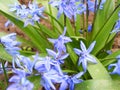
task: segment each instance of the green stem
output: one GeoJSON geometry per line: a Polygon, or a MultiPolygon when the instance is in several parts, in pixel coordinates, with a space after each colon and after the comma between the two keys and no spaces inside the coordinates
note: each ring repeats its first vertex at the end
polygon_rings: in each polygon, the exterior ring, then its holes
{"type": "MultiPolygon", "coordinates": [[[[53,18],[51,18],[52,26],[53,26],[53,30],[55,30],[55,27],[53,18]]],[[[48,7],[51,15],[52,15],[52,10],[50,5],[48,3],[48,7]]],[[[48,1],[49,3],[49,0],[48,1]]]]}
{"type": "MultiPolygon", "coordinates": [[[[88,0],[87,0],[86,7],[87,5],[86,9],[87,7],[86,12],[86,40],[88,40],[88,18],[89,14],[88,5],[88,0]]],[[[88,46],[88,43],[87,44],[88,46]]]]}
{"type": "Polygon", "coordinates": [[[6,82],[6,83],[8,87],[8,77],[4,66],[4,62],[1,58],[2,65],[2,69],[3,69],[6,82]]]}
{"type": "Polygon", "coordinates": [[[76,25],[75,21],[76,21],[73,15],[73,26],[74,24],[73,28],[74,26],[75,36],[77,35],[76,25]]]}
{"type": "Polygon", "coordinates": [[[64,15],[64,27],[66,27],[66,18],[67,18],[65,14],[64,15]]]}

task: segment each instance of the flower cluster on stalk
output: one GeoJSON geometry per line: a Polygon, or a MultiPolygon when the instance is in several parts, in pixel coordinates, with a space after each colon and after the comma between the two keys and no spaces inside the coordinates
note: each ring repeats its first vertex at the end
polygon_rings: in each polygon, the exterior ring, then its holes
{"type": "Polygon", "coordinates": [[[62,72],[60,65],[64,63],[64,59],[65,59],[70,55],[65,52],[67,52],[66,49],[65,44],[72,41],[69,37],[65,36],[66,30],[66,29],[65,27],[63,34],[58,37],[58,39],[47,39],[54,44],[54,50],[48,49],[46,49],[48,54],[48,56],[44,57],[39,57],[39,59],[36,63],[35,65],[35,69],[38,71],[41,76],[41,85],[44,86],[45,89],[48,90],[53,89],[51,90],[56,90],[55,84],[60,84],[59,90],[66,90],[68,87],[70,90],[74,90],[74,86],[76,83],[80,83],[84,80],[80,79],[79,78],[85,73],[83,72],[79,72],[78,74],[71,76],[68,75],[62,72]]]}
{"type": "Polygon", "coordinates": [[[42,57],[38,56],[38,54],[33,56],[33,60],[30,58],[24,56],[19,53],[20,48],[19,47],[20,43],[16,41],[16,34],[14,33],[1,37],[1,43],[4,46],[6,51],[13,57],[12,70],[12,71],[15,75],[10,78],[8,81],[13,83],[6,89],[9,90],[14,89],[18,90],[23,89],[28,89],[32,90],[34,85],[27,79],[27,77],[33,74],[33,69],[37,71],[37,74],[35,75],[39,75],[41,76],[41,80],[40,82],[43,87],[47,90],[53,89],[54,90],[56,89],[55,84],[60,84],[60,90],[65,90],[68,88],[70,88],[70,90],[74,90],[74,85],[78,83],[81,83],[83,80],[79,78],[85,73],[83,71],[78,73],[78,74],[71,76],[67,75],[67,73],[63,73],[60,65],[64,63],[64,59],[66,59],[69,55],[66,50],[65,44],[72,41],[69,37],[65,36],[66,30],[66,28],[65,27],[63,34],[58,37],[58,39],[48,39],[53,43],[55,47],[54,50],[48,49],[46,49],[48,53],[48,56],[44,57],[42,57]],[[6,49],[9,46],[10,49],[6,49]],[[62,43],[61,47],[60,44],[60,43],[62,43]]]}
{"type": "Polygon", "coordinates": [[[35,2],[30,3],[32,2],[29,2],[28,6],[19,4],[17,3],[14,4],[16,5],[10,5],[10,11],[15,13],[20,19],[24,20],[24,27],[28,25],[29,24],[34,25],[36,21],[37,22],[41,22],[40,21],[41,16],[43,18],[45,18],[44,14],[43,16],[44,7],[39,7],[39,5],[34,1],[35,2]]]}
{"type": "MultiPolygon", "coordinates": [[[[35,55],[31,58],[24,56],[19,53],[20,49],[20,47],[19,49],[20,43],[16,41],[16,33],[13,33],[0,38],[0,42],[4,47],[7,52],[13,57],[12,64],[12,71],[15,75],[10,78],[9,81],[13,83],[6,89],[9,90],[29,90],[33,90],[34,86],[28,79],[28,76],[33,75],[39,75],[41,78],[40,84],[47,90],[56,90],[55,84],[59,84],[59,90],[65,90],[69,88],[70,90],[74,90],[74,85],[83,82],[83,80],[79,78],[87,72],[88,61],[89,62],[96,64],[97,62],[95,58],[95,57],[90,54],[92,51],[94,47],[96,42],[94,40],[87,49],[85,45],[81,40],[80,43],[80,49],[76,48],[75,47],[73,51],[79,56],[78,62],[78,66],[82,65],[83,71],[80,72],[74,75],[68,75],[62,71],[61,66],[64,62],[64,60],[70,55],[67,53],[66,44],[73,41],[70,39],[72,38],[65,36],[67,30],[65,27],[62,35],[61,35],[56,39],[48,39],[54,46],[54,50],[48,49],[46,49],[48,55],[44,57],[41,57],[37,54],[35,55]],[[37,73],[37,74],[32,71],[36,69],[37,73]]],[[[40,17],[45,18],[43,14],[44,8],[45,7],[39,7],[35,2],[31,3],[29,3],[28,6],[22,5],[15,3],[15,5],[10,5],[10,11],[15,13],[18,17],[24,20],[25,20],[24,26],[26,26],[29,24],[34,25],[35,23],[40,21],[40,17]]],[[[82,1],[84,0],[52,0],[48,3],[50,4],[58,9],[58,13],[57,18],[58,18],[64,13],[68,18],[76,20],[77,14],[82,14],[86,12],[86,6],[85,2],[82,1]]],[[[101,2],[100,3],[89,0],[86,0],[86,1],[88,5],[88,11],[92,11],[93,12],[98,9],[98,7],[94,8],[96,3],[96,6],[99,6],[99,9],[102,9],[104,4],[107,0],[101,0],[101,2]]],[[[118,59],[118,63],[109,65],[109,69],[111,69],[111,67],[115,66],[115,68],[113,72],[110,73],[112,74],[116,74],[114,73],[120,74],[119,70],[118,72],[119,66],[119,58],[116,59],[118,59]]],[[[89,25],[88,28],[88,32],[90,32],[93,25],[89,25]]],[[[119,20],[114,27],[119,28],[119,20]]],[[[3,70],[0,70],[0,73],[3,73],[3,70]]],[[[0,68],[2,68],[1,64],[0,63],[0,68]]],[[[7,67],[7,64],[5,64],[5,67],[7,67]]],[[[9,22],[5,24],[7,24],[6,27],[9,23],[9,22]]]]}
{"type": "Polygon", "coordinates": [[[70,19],[74,18],[72,19],[76,20],[77,14],[82,14],[86,12],[86,10],[93,12],[95,12],[96,9],[97,11],[98,5],[99,7],[99,9],[103,9],[103,6],[106,1],[107,0],[101,0],[100,5],[99,5],[98,0],[94,1],[90,0],[50,0],[49,4],[53,5],[52,6],[57,8],[58,10],[57,18],[58,18],[63,14],[69,18],[70,19]],[[87,6],[86,4],[87,1],[87,6]]]}
{"type": "Polygon", "coordinates": [[[83,42],[81,40],[80,45],[82,50],[75,48],[74,49],[75,53],[79,56],[78,65],[82,64],[82,66],[84,70],[75,75],[70,76],[65,73],[63,73],[61,68],[61,64],[64,64],[64,60],[70,55],[67,52],[65,44],[72,41],[69,37],[65,36],[66,32],[66,28],[64,28],[64,31],[62,35],[61,35],[56,39],[48,39],[54,46],[54,50],[48,49],[46,49],[48,54],[48,55],[44,57],[41,57],[37,54],[32,57],[33,58],[26,57],[20,54],[19,52],[20,48],[19,47],[20,43],[16,41],[16,34],[14,33],[1,37],[1,43],[5,48],[6,51],[13,57],[12,64],[12,70],[15,75],[10,78],[9,81],[10,82],[14,82],[6,89],[9,90],[14,89],[18,90],[23,89],[28,89],[32,90],[34,85],[27,79],[28,76],[33,75],[37,75],[41,76],[41,80],[40,82],[43,87],[47,90],[53,89],[54,90],[56,89],[55,84],[59,84],[60,85],[59,90],[66,90],[68,87],[70,90],[74,90],[74,85],[83,81],[83,80],[79,78],[86,72],[87,68],[87,61],[89,61],[93,63],[97,63],[96,62],[95,58],[91,55],[90,54],[95,45],[95,41],[91,44],[89,48],[87,50],[83,42]],[[37,71],[37,74],[33,73],[33,69],[37,71]]]}

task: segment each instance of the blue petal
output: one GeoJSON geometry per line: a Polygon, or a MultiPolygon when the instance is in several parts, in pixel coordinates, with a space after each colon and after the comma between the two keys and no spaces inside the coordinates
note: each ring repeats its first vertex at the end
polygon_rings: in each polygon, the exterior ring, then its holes
{"type": "Polygon", "coordinates": [[[94,41],[94,43],[93,41],[87,50],[88,53],[90,53],[93,49],[96,43],[96,41],[94,41]]]}
{"type": "Polygon", "coordinates": [[[80,46],[82,50],[82,51],[86,52],[87,51],[86,47],[82,41],[80,41],[80,46]]]}

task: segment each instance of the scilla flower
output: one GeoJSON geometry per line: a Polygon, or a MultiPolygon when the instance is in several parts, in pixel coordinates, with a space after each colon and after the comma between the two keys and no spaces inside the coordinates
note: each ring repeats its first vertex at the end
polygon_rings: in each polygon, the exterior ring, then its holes
{"type": "MultiPolygon", "coordinates": [[[[8,62],[5,62],[4,67],[7,72],[8,70],[9,72],[10,68],[8,68],[8,62]]],[[[0,74],[3,74],[4,70],[3,69],[2,63],[0,63],[0,74]]]]}
{"type": "Polygon", "coordinates": [[[0,43],[4,45],[3,46],[5,47],[5,49],[10,55],[15,56],[15,55],[19,54],[20,47],[19,49],[20,42],[17,42],[16,39],[16,33],[11,33],[11,34],[4,36],[0,38],[0,43]]]}
{"type": "Polygon", "coordinates": [[[18,68],[25,71],[27,75],[28,73],[28,75],[32,74],[33,70],[35,64],[38,59],[38,55],[31,56],[33,57],[33,61],[32,59],[31,61],[32,58],[26,57],[22,55],[18,55],[15,57],[13,57],[12,65],[14,69],[18,69],[18,68]]]}
{"type": "Polygon", "coordinates": [[[5,23],[5,27],[7,27],[11,25],[13,26],[11,27],[14,27],[14,23],[13,23],[9,20],[5,23]]]}
{"type": "Polygon", "coordinates": [[[17,75],[12,76],[9,80],[9,82],[13,82],[12,83],[7,89],[8,90],[33,90],[34,85],[28,80],[27,80],[25,71],[18,69],[12,71],[17,75]]]}
{"type": "Polygon", "coordinates": [[[84,4],[79,0],[52,0],[48,3],[55,7],[57,7],[58,11],[57,17],[58,19],[61,15],[62,14],[64,13],[69,19],[72,19],[72,16],[74,16],[74,20],[76,20],[76,14],[82,14],[86,9],[84,4]]]}
{"type": "Polygon", "coordinates": [[[60,52],[60,53],[65,52],[66,54],[66,49],[65,44],[69,42],[73,42],[72,41],[69,37],[65,36],[66,30],[66,28],[64,28],[64,30],[63,34],[58,37],[58,39],[47,39],[54,44],[54,50],[60,52]]]}
{"type": "Polygon", "coordinates": [[[118,16],[119,18],[116,23],[114,27],[114,30],[110,33],[116,33],[120,32],[120,13],[119,11],[118,16]]]}
{"type": "Polygon", "coordinates": [[[108,70],[109,70],[113,67],[114,67],[113,71],[109,73],[112,74],[116,74],[120,75],[120,55],[119,55],[115,58],[117,59],[117,63],[111,64],[108,66],[108,70]]]}
{"type": "Polygon", "coordinates": [[[107,0],[101,0],[100,4],[99,9],[103,9],[103,6],[106,1],[107,0]]]}
{"type": "Polygon", "coordinates": [[[75,87],[75,83],[76,84],[83,82],[83,80],[79,78],[84,74],[84,72],[80,72],[77,74],[72,76],[64,75],[63,75],[61,80],[60,81],[61,85],[60,83],[60,87],[59,90],[67,90],[69,87],[69,90],[75,90],[74,85],[75,87]]]}
{"type": "Polygon", "coordinates": [[[20,18],[24,21],[24,27],[25,27],[29,24],[34,25],[36,21],[37,22],[40,22],[40,20],[41,17],[44,18],[46,17],[43,15],[44,7],[39,7],[37,3],[36,5],[36,2],[31,2],[33,3],[29,3],[28,6],[28,7],[24,5],[19,4],[15,4],[15,6],[13,5],[10,6],[10,11],[13,12],[20,18]]]}
{"type": "Polygon", "coordinates": [[[85,72],[86,72],[87,68],[87,63],[88,61],[93,63],[97,63],[95,58],[91,55],[90,54],[90,53],[93,49],[95,45],[96,42],[95,41],[90,45],[88,49],[86,49],[86,47],[82,41],[80,43],[81,50],[76,48],[74,48],[75,53],[79,56],[79,58],[78,65],[82,64],[82,66],[85,72]]]}
{"type": "Polygon", "coordinates": [[[47,56],[45,57],[41,58],[43,57],[38,58],[38,60],[35,64],[35,67],[34,68],[40,73],[42,73],[50,71],[52,69],[56,70],[56,71],[60,73],[58,74],[62,74],[62,70],[61,70],[59,62],[56,61],[51,58],[52,57],[47,56]]]}
{"type": "Polygon", "coordinates": [[[46,49],[48,54],[49,55],[56,61],[60,64],[63,64],[64,63],[64,59],[68,57],[70,55],[66,53],[62,54],[58,53],[60,52],[56,53],[55,51],[48,49],[46,49]]]}

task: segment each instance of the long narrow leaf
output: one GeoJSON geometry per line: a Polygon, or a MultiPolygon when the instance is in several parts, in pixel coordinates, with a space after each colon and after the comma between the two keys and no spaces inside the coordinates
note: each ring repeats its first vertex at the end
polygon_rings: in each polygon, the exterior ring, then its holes
{"type": "Polygon", "coordinates": [[[76,86],[75,90],[119,90],[120,88],[119,82],[114,81],[105,79],[101,80],[97,79],[99,80],[90,80],[84,81],[84,82],[77,85],[76,86]]]}
{"type": "Polygon", "coordinates": [[[88,67],[88,71],[93,79],[107,79],[111,80],[111,78],[109,74],[106,69],[98,59],[95,60],[97,60],[97,64],[89,64],[88,67]]]}
{"type": "Polygon", "coordinates": [[[113,27],[112,24],[113,26],[118,18],[118,13],[120,9],[120,6],[118,6],[111,16],[105,24],[103,28],[101,29],[100,33],[98,33],[94,40],[95,42],[96,40],[96,44],[92,53],[92,54],[96,55],[105,45],[109,37],[111,31],[113,27]]]}
{"type": "Polygon", "coordinates": [[[109,17],[113,11],[115,7],[114,3],[116,3],[114,1],[106,0],[106,2],[103,9],[101,11],[100,8],[97,12],[97,16],[96,14],[95,20],[93,25],[93,29],[91,35],[88,37],[91,38],[91,41],[95,39],[94,38],[99,34],[97,33],[101,32],[101,29],[104,25],[109,17]]]}

